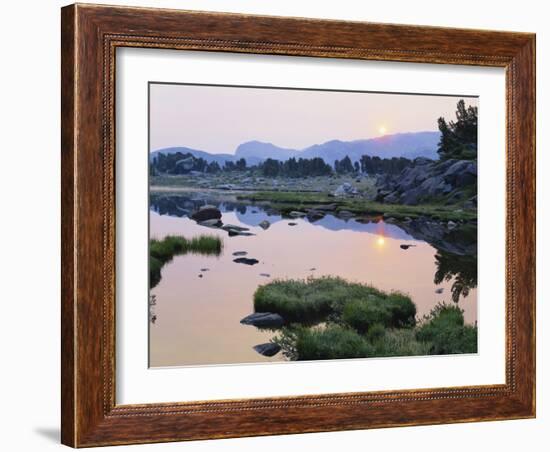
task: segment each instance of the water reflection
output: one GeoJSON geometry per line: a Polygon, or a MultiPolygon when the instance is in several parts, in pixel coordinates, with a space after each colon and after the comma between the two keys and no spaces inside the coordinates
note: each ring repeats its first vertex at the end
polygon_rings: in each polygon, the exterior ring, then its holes
{"type": "Polygon", "coordinates": [[[455,255],[439,250],[435,256],[437,270],[434,277],[434,284],[440,284],[444,281],[453,281],[451,290],[452,294],[452,299],[456,304],[461,297],[467,297],[472,289],[477,287],[477,256],[471,255],[455,255]]]}
{"type": "Polygon", "coordinates": [[[333,275],[372,285],[384,291],[397,290],[408,294],[417,306],[419,317],[428,313],[438,302],[457,301],[465,313],[466,322],[472,324],[477,321],[477,302],[476,298],[477,272],[476,225],[450,230],[438,223],[416,220],[391,225],[378,218],[367,219],[341,218],[334,212],[326,212],[323,218],[311,221],[307,218],[288,219],[270,207],[202,194],[194,193],[183,195],[164,194],[151,196],[150,228],[152,237],[160,239],[170,234],[179,234],[190,238],[203,234],[216,235],[224,240],[223,252],[217,257],[195,255],[177,256],[162,268],[162,280],[151,292],[157,303],[150,307],[155,322],[150,331],[150,357],[152,366],[163,366],[275,361],[283,359],[280,354],[271,357],[258,354],[253,347],[270,341],[275,333],[240,324],[240,320],[253,312],[253,294],[257,287],[278,278],[303,278],[333,275]],[[225,230],[200,226],[188,216],[205,204],[216,206],[222,213],[222,223],[247,227],[254,235],[229,237],[225,230]],[[235,263],[234,252],[259,261],[252,266],[235,263]],[[267,220],[270,225],[266,230],[259,224],[267,220]],[[297,224],[289,227],[289,221],[297,224]]]}

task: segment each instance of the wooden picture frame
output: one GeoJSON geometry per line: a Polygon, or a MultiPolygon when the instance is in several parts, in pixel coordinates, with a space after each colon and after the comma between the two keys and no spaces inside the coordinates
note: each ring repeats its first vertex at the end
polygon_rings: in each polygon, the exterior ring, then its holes
{"type": "Polygon", "coordinates": [[[62,383],[62,443],[76,447],[204,439],[478,421],[527,418],[535,417],[535,34],[229,14],[75,4],[62,8],[62,383]],[[506,69],[507,146],[506,158],[506,383],[501,385],[318,395],[310,396],[118,406],[115,402],[115,105],[115,50],[119,47],[137,47],[302,56],[501,67],[506,69]]]}

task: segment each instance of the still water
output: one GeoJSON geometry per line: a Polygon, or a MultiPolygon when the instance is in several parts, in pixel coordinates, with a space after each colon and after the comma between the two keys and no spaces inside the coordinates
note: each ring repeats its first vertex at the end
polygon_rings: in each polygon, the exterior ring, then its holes
{"type": "MultiPolygon", "coordinates": [[[[149,351],[150,367],[263,362],[284,360],[280,353],[272,357],[262,356],[253,349],[255,345],[268,342],[275,333],[239,323],[242,318],[254,312],[253,295],[258,286],[278,278],[303,278],[330,275],[368,284],[385,291],[398,291],[408,294],[416,305],[419,317],[427,313],[439,302],[451,303],[451,288],[454,278],[436,285],[433,278],[438,268],[436,261],[438,249],[425,241],[419,240],[398,226],[381,221],[360,223],[353,219],[342,219],[330,214],[312,224],[306,219],[287,219],[258,205],[215,202],[222,213],[222,222],[249,228],[254,235],[229,237],[226,231],[201,226],[187,216],[186,203],[195,202],[182,197],[180,201],[168,208],[152,201],[150,213],[150,238],[162,239],[167,235],[182,235],[188,238],[204,234],[216,235],[223,239],[223,251],[219,256],[185,255],[177,256],[163,267],[161,280],[151,291],[157,302],[151,309],[156,319],[150,326],[149,351]],[[247,251],[246,257],[258,259],[259,263],[251,266],[233,262],[237,251],[247,251]],[[257,225],[265,219],[272,224],[265,230],[257,225]],[[416,245],[405,250],[401,248],[403,244],[416,245]]],[[[477,291],[473,287],[467,295],[459,297],[459,306],[464,310],[465,322],[472,324],[477,320],[477,291]]],[[[471,265],[478,265],[474,256],[471,265]]],[[[452,254],[446,263],[454,261],[452,254]]],[[[199,202],[213,204],[212,200],[199,202]]]]}

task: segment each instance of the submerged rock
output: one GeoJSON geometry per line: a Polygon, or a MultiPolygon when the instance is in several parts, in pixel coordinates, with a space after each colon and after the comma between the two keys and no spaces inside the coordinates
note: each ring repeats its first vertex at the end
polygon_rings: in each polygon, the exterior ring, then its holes
{"type": "Polygon", "coordinates": [[[271,275],[267,273],[260,273],[260,276],[265,277],[270,277],[271,275]]]}
{"type": "Polygon", "coordinates": [[[235,256],[244,256],[248,254],[248,252],[244,251],[237,251],[232,253],[234,257],[235,256]]]}
{"type": "Polygon", "coordinates": [[[306,216],[306,214],[305,212],[297,211],[291,211],[289,214],[290,217],[295,218],[301,218],[306,216]]]}
{"type": "Polygon", "coordinates": [[[259,313],[254,313],[247,316],[240,321],[241,325],[242,324],[250,325],[260,327],[271,327],[275,328],[283,326],[284,322],[283,317],[278,314],[274,313],[264,312],[257,312],[259,313]]]}
{"type": "Polygon", "coordinates": [[[249,231],[249,228],[230,224],[225,224],[220,228],[227,231],[232,230],[240,232],[247,231],[249,231]]]}
{"type": "Polygon", "coordinates": [[[237,230],[231,229],[227,229],[227,231],[230,237],[237,236],[251,236],[255,235],[254,233],[237,230]]]}
{"type": "Polygon", "coordinates": [[[281,348],[278,344],[272,343],[262,343],[264,344],[259,344],[253,347],[254,350],[260,354],[264,356],[271,357],[278,353],[281,349],[281,348]]]}
{"type": "Polygon", "coordinates": [[[435,291],[436,294],[442,294],[444,290],[443,288],[437,288],[435,291]]]}
{"type": "Polygon", "coordinates": [[[402,244],[401,243],[400,248],[404,250],[408,250],[410,247],[414,247],[417,245],[409,244],[402,244]]]}
{"type": "Polygon", "coordinates": [[[233,262],[238,263],[249,265],[254,265],[260,262],[256,259],[252,258],[239,257],[241,258],[234,259],[233,262]]]}
{"type": "Polygon", "coordinates": [[[294,222],[289,222],[288,225],[291,226],[295,226],[298,224],[294,222]]]}

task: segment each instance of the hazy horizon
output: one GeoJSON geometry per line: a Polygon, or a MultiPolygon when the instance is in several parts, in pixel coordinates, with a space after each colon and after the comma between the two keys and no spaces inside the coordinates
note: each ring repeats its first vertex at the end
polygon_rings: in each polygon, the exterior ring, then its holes
{"type": "Polygon", "coordinates": [[[442,116],[449,120],[455,120],[456,103],[464,97],[467,105],[478,105],[478,98],[453,96],[310,90],[199,85],[183,85],[152,83],[150,87],[150,148],[150,152],[165,148],[182,146],[215,154],[225,153],[234,154],[237,147],[244,142],[253,141],[267,142],[283,148],[299,149],[333,140],[351,141],[401,133],[437,132],[437,118],[442,116]]]}

